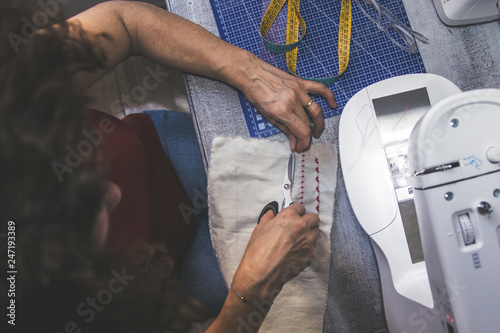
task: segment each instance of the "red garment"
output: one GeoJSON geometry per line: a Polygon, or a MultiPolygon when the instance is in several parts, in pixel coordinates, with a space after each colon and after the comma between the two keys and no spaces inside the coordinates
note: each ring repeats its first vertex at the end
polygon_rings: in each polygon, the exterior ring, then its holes
{"type": "Polygon", "coordinates": [[[176,265],[187,250],[193,239],[195,230],[195,222],[193,218],[186,222],[179,207],[191,206],[190,200],[178,177],[170,160],[164,151],[154,124],[148,114],[132,114],[120,120],[108,114],[94,110],[88,110],[93,128],[100,131],[103,135],[104,150],[109,167],[109,180],[115,183],[120,189],[122,193],[122,199],[110,215],[110,225],[107,242],[107,246],[113,248],[130,245],[139,241],[164,242],[176,265]]]}

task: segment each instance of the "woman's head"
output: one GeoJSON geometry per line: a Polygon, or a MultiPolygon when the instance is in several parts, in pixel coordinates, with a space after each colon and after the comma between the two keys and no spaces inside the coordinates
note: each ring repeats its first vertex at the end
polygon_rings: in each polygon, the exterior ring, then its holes
{"type": "MultiPolygon", "coordinates": [[[[92,71],[103,67],[105,58],[96,45],[78,26],[68,24],[56,17],[37,33],[26,37],[26,27],[34,12],[33,8],[7,6],[3,1],[0,7],[0,222],[3,227],[10,221],[15,222],[17,285],[18,310],[38,324],[37,329],[63,330],[66,323],[73,320],[81,322],[83,331],[161,331],[165,328],[183,324],[192,319],[192,311],[186,311],[189,315],[180,315],[187,299],[179,294],[172,279],[172,265],[164,248],[147,246],[127,257],[120,256],[112,261],[100,251],[107,231],[107,215],[119,199],[119,189],[103,180],[103,156],[98,146],[90,152],[72,159],[68,156],[85,138],[83,130],[88,124],[84,114],[87,98],[72,85],[72,75],[79,70],[92,71]],[[88,322],[76,312],[79,306],[106,288],[117,271],[137,276],[124,291],[113,295],[113,300],[100,315],[88,322]]],[[[2,296],[7,294],[5,280],[0,286],[2,296]]],[[[0,266],[6,272],[6,260],[0,266]]]]}
{"type": "MultiPolygon", "coordinates": [[[[48,303],[54,301],[47,298],[47,293],[62,293],[61,280],[84,286],[89,276],[95,274],[99,246],[95,233],[98,228],[96,221],[106,199],[107,187],[101,176],[102,171],[100,152],[96,149],[69,167],[66,162],[68,149],[75,148],[84,137],[82,133],[86,120],[83,114],[86,98],[71,85],[72,75],[77,68],[89,69],[101,67],[103,62],[102,56],[95,52],[90,40],[76,27],[68,26],[61,21],[56,27],[46,26],[43,31],[27,33],[34,12],[26,7],[9,7],[3,2],[0,12],[0,149],[0,224],[14,221],[16,228],[15,233],[17,281],[19,288],[16,296],[20,299],[46,298],[48,303]],[[62,178],[58,176],[56,166],[66,166],[68,172],[62,178]]],[[[74,289],[75,295],[84,294],[85,287],[74,289]]],[[[56,23],[55,19],[47,25],[56,23]]]]}
{"type": "Polygon", "coordinates": [[[94,219],[103,196],[103,189],[99,175],[101,171],[97,150],[82,158],[78,166],[68,167],[69,171],[63,179],[57,177],[56,167],[64,164],[69,149],[74,147],[84,138],[82,132],[85,121],[83,111],[87,99],[71,85],[71,77],[76,68],[94,68],[102,66],[103,59],[94,53],[90,41],[84,37],[83,32],[75,33],[77,28],[63,24],[58,26],[45,28],[45,32],[27,36],[25,27],[32,12],[26,9],[0,7],[1,22],[0,69],[1,84],[0,89],[0,167],[3,186],[0,191],[1,212],[0,219],[11,219],[33,225],[44,222],[62,228],[78,230],[82,232],[93,230],[89,222],[94,219]],[[14,35],[27,40],[23,45],[13,44],[14,35]]]}

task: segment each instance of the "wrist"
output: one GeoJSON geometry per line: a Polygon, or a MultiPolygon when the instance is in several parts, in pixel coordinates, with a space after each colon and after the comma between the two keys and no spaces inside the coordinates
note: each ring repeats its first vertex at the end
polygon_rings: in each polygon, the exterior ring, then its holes
{"type": "Polygon", "coordinates": [[[269,309],[272,304],[272,302],[268,301],[270,302],[263,301],[265,302],[258,302],[247,298],[236,291],[236,290],[233,285],[234,284],[231,284],[230,289],[230,293],[232,292],[233,294],[237,296],[237,298],[243,302],[243,303],[247,303],[258,307],[262,307],[268,309],[269,309]]]}
{"type": "Polygon", "coordinates": [[[255,303],[268,305],[270,307],[277,296],[281,290],[282,286],[278,287],[273,285],[268,279],[262,279],[257,281],[249,277],[249,275],[237,270],[233,278],[233,281],[231,286],[236,296],[245,298],[241,301],[250,300],[255,303]]]}
{"type": "Polygon", "coordinates": [[[234,49],[232,54],[228,55],[226,65],[221,68],[220,73],[221,77],[220,79],[244,93],[251,85],[253,74],[257,69],[260,59],[248,51],[241,49],[234,49]]]}

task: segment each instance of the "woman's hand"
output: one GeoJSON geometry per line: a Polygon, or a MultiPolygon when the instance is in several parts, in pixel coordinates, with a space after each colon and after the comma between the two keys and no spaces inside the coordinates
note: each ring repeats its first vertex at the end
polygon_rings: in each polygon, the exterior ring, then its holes
{"type": "Polygon", "coordinates": [[[315,101],[308,105],[311,100],[310,94],[318,94],[325,98],[332,109],[337,107],[333,92],[323,84],[298,78],[282,71],[253,56],[252,64],[247,70],[248,79],[239,88],[264,117],[283,131],[289,137],[291,150],[300,152],[308,149],[311,142],[311,128],[307,113],[311,118],[314,124],[312,133],[316,139],[321,135],[324,129],[324,121],[322,109],[315,101]]]}
{"type": "Polygon", "coordinates": [[[337,108],[334,95],[325,85],[297,78],[268,64],[246,50],[241,49],[222,40],[201,27],[178,16],[148,4],[128,1],[109,1],[98,5],[72,18],[70,22],[78,22],[91,38],[99,41],[99,47],[106,53],[106,68],[92,73],[78,73],[75,79],[84,90],[100,77],[131,55],[141,55],[166,66],[186,72],[221,80],[239,89],[266,119],[277,126],[289,137],[291,150],[300,152],[308,149],[311,142],[311,128],[307,113],[311,116],[314,125],[313,135],[318,138],[324,130],[324,121],[321,107],[315,102],[307,106],[311,98],[308,94],[319,94],[327,100],[329,107],[337,108]],[[96,38],[104,35],[108,38],[96,38]]]}
{"type": "Polygon", "coordinates": [[[296,203],[284,209],[274,217],[272,211],[268,211],[262,218],[252,234],[240,264],[233,278],[232,288],[246,299],[259,304],[259,306],[242,301],[234,292],[230,290],[220,314],[206,332],[208,333],[228,331],[235,332],[244,330],[249,333],[258,332],[261,325],[271,305],[285,283],[289,281],[310,265],[315,254],[315,242],[318,235],[319,218],[317,214],[311,213],[305,215],[305,208],[302,204],[296,203]]]}
{"type": "Polygon", "coordinates": [[[284,284],[295,277],[310,264],[315,254],[315,242],[318,235],[319,216],[313,213],[304,215],[306,209],[303,205],[296,203],[284,209],[274,217],[272,211],[268,211],[262,218],[252,234],[241,262],[233,278],[233,286],[240,294],[249,299],[258,302],[271,303],[281,290],[284,284]]]}

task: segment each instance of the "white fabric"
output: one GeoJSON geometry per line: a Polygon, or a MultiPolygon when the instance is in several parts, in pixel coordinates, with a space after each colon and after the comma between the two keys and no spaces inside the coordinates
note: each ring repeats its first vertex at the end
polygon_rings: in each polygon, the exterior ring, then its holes
{"type": "MultiPolygon", "coordinates": [[[[288,142],[270,140],[226,137],[216,137],[213,142],[209,175],[209,220],[211,236],[214,247],[225,282],[229,286],[241,259],[262,208],[268,203],[279,198],[290,152],[288,142]]],[[[304,172],[302,172],[302,154],[296,154],[296,166],[292,198],[294,202],[301,202],[301,181],[304,180],[303,202],[308,212],[316,212],[317,200],[316,179],[319,168],[319,197],[320,235],[317,241],[317,254],[314,262],[294,279],[286,284],[274,303],[259,332],[322,332],[329,274],[330,254],[330,232],[333,220],[333,210],[337,171],[337,153],[334,145],[316,143],[305,155],[304,172]],[[319,164],[314,161],[317,157],[319,164]]]]}

